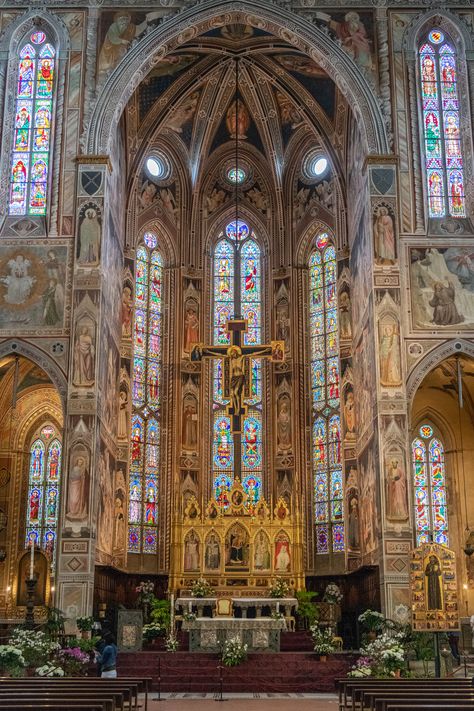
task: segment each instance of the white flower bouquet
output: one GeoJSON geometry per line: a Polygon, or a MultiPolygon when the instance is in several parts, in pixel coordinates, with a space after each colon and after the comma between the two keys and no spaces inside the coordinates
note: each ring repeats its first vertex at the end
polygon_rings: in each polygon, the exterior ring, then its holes
{"type": "Polygon", "coordinates": [[[241,641],[238,637],[227,639],[224,643],[221,656],[222,663],[226,666],[236,666],[246,660],[248,646],[241,641]]]}

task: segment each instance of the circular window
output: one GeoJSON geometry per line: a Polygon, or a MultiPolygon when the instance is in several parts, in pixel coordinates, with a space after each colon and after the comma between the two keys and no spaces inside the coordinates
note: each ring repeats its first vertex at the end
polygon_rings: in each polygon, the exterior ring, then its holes
{"type": "Polygon", "coordinates": [[[155,233],[151,232],[146,232],[144,235],[144,241],[147,247],[151,248],[149,249],[154,249],[157,245],[157,237],[155,233]]]}
{"type": "Polygon", "coordinates": [[[243,168],[232,167],[227,170],[226,177],[229,182],[235,185],[235,184],[240,185],[245,181],[247,177],[247,173],[243,168]]]}
{"type": "Polygon", "coordinates": [[[434,44],[440,44],[444,39],[444,35],[440,30],[436,29],[430,32],[429,36],[429,40],[434,44]]]}
{"type": "Polygon", "coordinates": [[[46,34],[40,31],[35,31],[37,32],[32,33],[31,38],[32,43],[37,44],[42,44],[46,39],[46,34]]]}
{"type": "Polygon", "coordinates": [[[318,150],[314,150],[308,154],[303,164],[303,175],[306,180],[313,181],[320,179],[329,171],[329,162],[326,156],[318,150]]]}
{"type": "Polygon", "coordinates": [[[164,172],[164,166],[162,161],[155,157],[149,157],[146,161],[146,169],[152,178],[161,178],[164,172]]]}
{"type": "Polygon", "coordinates": [[[154,152],[146,158],[144,164],[145,173],[149,179],[155,182],[163,181],[168,179],[171,173],[171,166],[166,156],[159,152],[154,152]]]}

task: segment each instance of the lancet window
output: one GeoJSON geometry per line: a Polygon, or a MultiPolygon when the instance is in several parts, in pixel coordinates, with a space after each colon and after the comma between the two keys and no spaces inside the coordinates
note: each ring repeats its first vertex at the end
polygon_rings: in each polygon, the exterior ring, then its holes
{"type": "Polygon", "coordinates": [[[432,427],[428,424],[424,424],[420,427],[418,435],[412,442],[412,451],[414,494],[415,528],[417,545],[430,541],[447,546],[449,542],[448,531],[448,520],[444,450],[443,444],[440,438],[435,435],[432,427]]]}
{"type": "Polygon", "coordinates": [[[344,552],[343,480],[342,475],[339,376],[337,293],[336,287],[337,275],[336,250],[327,232],[320,232],[315,239],[315,245],[309,260],[309,282],[310,356],[312,408],[312,451],[316,538],[317,554],[344,552]]]}
{"type": "Polygon", "coordinates": [[[61,478],[61,460],[62,448],[61,439],[55,427],[48,423],[34,436],[30,449],[28,483],[28,492],[26,506],[26,517],[25,546],[29,546],[32,541],[46,553],[50,559],[53,567],[55,562],[58,518],[61,478]]]}
{"type": "Polygon", "coordinates": [[[443,217],[447,214],[453,217],[462,217],[466,216],[462,151],[460,129],[460,114],[457,60],[455,49],[450,39],[440,29],[433,29],[428,35],[419,50],[425,166],[429,216],[436,218],[443,217]]]}
{"type": "MultiPolygon", "coordinates": [[[[262,275],[261,250],[255,235],[248,225],[241,221],[234,222],[227,225],[215,246],[213,254],[213,344],[218,345],[230,345],[230,336],[227,330],[227,320],[241,316],[249,322],[244,336],[244,345],[261,344],[262,330],[262,275]]],[[[238,451],[235,451],[230,419],[226,412],[228,401],[224,396],[222,385],[223,360],[215,359],[213,366],[212,462],[214,485],[214,495],[219,504],[225,508],[229,505],[228,494],[233,484],[235,472],[238,471],[251,507],[260,497],[262,484],[262,428],[263,424],[262,387],[262,366],[260,360],[251,359],[251,397],[246,399],[247,413],[243,421],[242,433],[238,439],[238,451]]]]}
{"type": "Polygon", "coordinates": [[[9,214],[42,216],[46,214],[53,117],[53,108],[55,77],[56,50],[43,31],[35,30],[29,35],[25,44],[21,47],[18,60],[13,142],[10,173],[9,214]]]}
{"type": "Polygon", "coordinates": [[[131,438],[128,528],[128,549],[130,553],[146,553],[153,554],[157,552],[158,527],[158,503],[161,459],[160,442],[161,427],[160,416],[162,381],[162,317],[163,303],[162,288],[163,266],[162,257],[158,247],[158,238],[154,232],[145,232],[143,243],[137,249],[136,261],[133,354],[131,438]]]}

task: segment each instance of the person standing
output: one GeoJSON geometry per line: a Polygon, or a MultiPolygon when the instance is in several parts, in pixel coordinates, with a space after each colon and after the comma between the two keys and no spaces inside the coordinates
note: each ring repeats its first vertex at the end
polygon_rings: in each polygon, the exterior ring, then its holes
{"type": "Polygon", "coordinates": [[[114,637],[111,633],[107,633],[104,637],[105,644],[99,659],[101,666],[101,678],[117,678],[116,661],[118,652],[114,637]]]}

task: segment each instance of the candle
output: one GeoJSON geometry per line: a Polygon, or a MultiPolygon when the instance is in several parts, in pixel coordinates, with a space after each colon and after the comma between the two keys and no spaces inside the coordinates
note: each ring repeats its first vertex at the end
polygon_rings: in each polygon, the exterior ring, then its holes
{"type": "Polygon", "coordinates": [[[31,539],[31,544],[30,542],[31,547],[30,564],[30,580],[33,579],[34,575],[34,539],[31,539]]]}
{"type": "Polygon", "coordinates": [[[190,600],[188,604],[188,610],[191,615],[192,612],[192,601],[190,600]]]}
{"type": "Polygon", "coordinates": [[[173,633],[174,627],[174,593],[171,593],[170,604],[170,609],[171,607],[170,614],[170,624],[171,630],[173,633]]]}
{"type": "Polygon", "coordinates": [[[279,613],[280,605],[279,601],[277,601],[276,604],[276,612],[279,613]]]}

